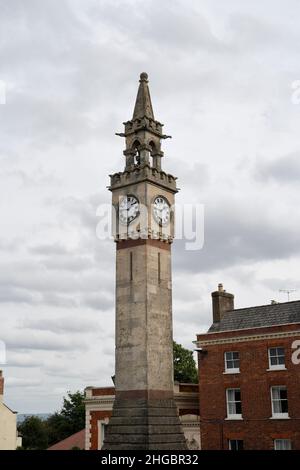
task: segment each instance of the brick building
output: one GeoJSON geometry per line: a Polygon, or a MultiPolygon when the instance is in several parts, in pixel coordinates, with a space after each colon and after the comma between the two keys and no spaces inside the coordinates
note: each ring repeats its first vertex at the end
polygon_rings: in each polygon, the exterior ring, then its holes
{"type": "MultiPolygon", "coordinates": [[[[106,426],[112,413],[113,404],[115,399],[115,387],[89,387],[85,388],[86,419],[85,450],[97,450],[102,448],[106,426]]],[[[194,384],[183,384],[175,383],[174,390],[174,396],[184,434],[187,442],[188,448],[193,449],[200,449],[199,403],[198,390],[198,386],[194,384]]]]}
{"type": "Polygon", "coordinates": [[[213,311],[213,323],[208,332],[197,336],[199,367],[199,382],[201,441],[202,449],[279,449],[300,449],[300,301],[281,303],[273,303],[269,305],[238,309],[234,309],[234,296],[226,292],[220,283],[217,291],[212,293],[213,311]]]}

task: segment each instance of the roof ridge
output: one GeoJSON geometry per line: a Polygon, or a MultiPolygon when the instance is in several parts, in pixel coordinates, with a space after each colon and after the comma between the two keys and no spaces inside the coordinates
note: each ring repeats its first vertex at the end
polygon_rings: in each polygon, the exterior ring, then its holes
{"type": "Polygon", "coordinates": [[[236,309],[226,311],[226,314],[232,312],[243,310],[253,309],[265,307],[275,307],[279,305],[284,305],[289,304],[300,303],[300,300],[294,300],[296,301],[280,302],[273,304],[266,304],[255,306],[244,307],[236,309]]]}

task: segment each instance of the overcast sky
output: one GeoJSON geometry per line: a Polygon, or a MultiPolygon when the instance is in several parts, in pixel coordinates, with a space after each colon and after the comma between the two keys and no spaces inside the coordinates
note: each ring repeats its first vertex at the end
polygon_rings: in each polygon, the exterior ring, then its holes
{"type": "Polygon", "coordinates": [[[190,348],[197,334],[206,330],[211,322],[211,293],[221,281],[227,290],[234,293],[237,307],[266,304],[272,299],[287,301],[279,289],[299,289],[292,298],[300,297],[299,268],[300,264],[299,195],[300,161],[300,106],[293,102],[293,83],[300,78],[300,4],[298,0],[254,0],[246,2],[226,0],[0,0],[0,80],[6,83],[6,104],[0,104],[0,207],[1,217],[0,250],[0,338],[7,345],[7,365],[3,366],[6,381],[5,398],[8,405],[20,412],[50,412],[60,408],[63,394],[92,385],[110,385],[114,369],[114,242],[96,239],[96,210],[100,203],[110,203],[108,175],[124,168],[124,141],[113,134],[123,131],[122,122],[131,118],[141,71],[148,72],[155,117],[166,125],[164,131],[174,137],[164,142],[164,169],[178,177],[178,203],[200,203],[205,205],[205,245],[202,251],[187,252],[179,241],[173,244],[173,307],[175,340],[190,348]]]}

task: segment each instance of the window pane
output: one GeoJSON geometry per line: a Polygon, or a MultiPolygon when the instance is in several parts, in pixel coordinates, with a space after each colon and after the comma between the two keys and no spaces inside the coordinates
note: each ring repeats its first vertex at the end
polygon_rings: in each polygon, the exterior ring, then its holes
{"type": "Polygon", "coordinates": [[[240,389],[227,389],[226,391],[227,403],[228,415],[238,415],[242,414],[241,399],[241,394],[240,389]]]}
{"type": "Polygon", "coordinates": [[[243,450],[243,441],[241,440],[229,440],[229,449],[232,450],[243,450]]]}
{"type": "Polygon", "coordinates": [[[239,368],[239,352],[226,352],[225,355],[226,369],[239,368]]]}
{"type": "Polygon", "coordinates": [[[242,414],[242,411],[241,402],[237,402],[236,405],[236,414],[242,414]]]}
{"type": "Polygon", "coordinates": [[[285,364],[285,356],[279,356],[278,359],[278,364],[283,365],[285,364]]]}
{"type": "Polygon", "coordinates": [[[237,447],[238,449],[236,450],[243,450],[243,441],[242,440],[238,440],[237,443],[237,447]]]}
{"type": "Polygon", "coordinates": [[[281,412],[281,408],[280,401],[277,401],[277,400],[273,402],[273,409],[275,414],[280,414],[281,412]]]}
{"type": "Polygon", "coordinates": [[[272,399],[273,413],[275,414],[288,413],[288,408],[287,391],[286,387],[272,387],[271,391],[272,395],[272,399]]]}
{"type": "Polygon", "coordinates": [[[277,348],[270,348],[269,351],[270,365],[274,365],[272,366],[279,365],[284,365],[285,363],[285,355],[284,348],[279,347],[277,348]]]}
{"type": "Polygon", "coordinates": [[[277,365],[277,358],[275,357],[270,357],[270,364],[273,365],[277,365]]]}
{"type": "Polygon", "coordinates": [[[233,361],[234,367],[235,368],[239,369],[239,360],[237,359],[233,361]]]}
{"type": "Polygon", "coordinates": [[[287,399],[287,389],[285,388],[281,388],[280,391],[280,398],[283,399],[287,399]]]}
{"type": "Polygon", "coordinates": [[[275,450],[291,450],[291,440],[287,439],[276,439],[274,442],[274,446],[275,450]]]}
{"type": "Polygon", "coordinates": [[[281,402],[281,412],[284,413],[288,413],[288,401],[286,400],[282,401],[281,402]]]}
{"type": "Polygon", "coordinates": [[[235,403],[229,403],[229,408],[228,406],[229,414],[229,415],[233,415],[237,414],[236,410],[236,406],[235,403]]]}
{"type": "Polygon", "coordinates": [[[272,387],[272,399],[275,400],[279,400],[280,398],[280,388],[278,387],[272,387]]]}

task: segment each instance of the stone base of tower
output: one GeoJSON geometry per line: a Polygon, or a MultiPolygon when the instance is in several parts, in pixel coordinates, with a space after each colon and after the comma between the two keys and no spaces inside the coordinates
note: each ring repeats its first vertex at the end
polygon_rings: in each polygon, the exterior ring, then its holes
{"type": "Polygon", "coordinates": [[[173,398],[163,399],[132,399],[116,398],[114,403],[113,412],[106,430],[105,435],[104,444],[101,450],[187,450],[186,441],[182,429],[176,406],[173,398]]]}

